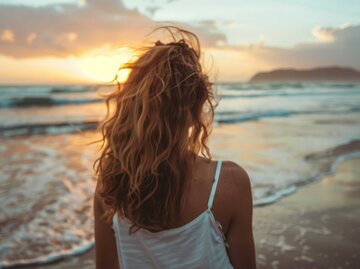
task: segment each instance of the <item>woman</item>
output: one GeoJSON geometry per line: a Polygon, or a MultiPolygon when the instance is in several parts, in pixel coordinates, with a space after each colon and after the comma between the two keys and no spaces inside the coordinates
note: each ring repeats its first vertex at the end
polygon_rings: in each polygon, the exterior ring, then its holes
{"type": "Polygon", "coordinates": [[[255,254],[252,230],[252,198],[249,178],[245,170],[231,161],[212,161],[207,143],[214,112],[212,85],[203,71],[200,62],[200,50],[198,38],[192,33],[175,27],[166,27],[174,41],[165,44],[159,41],[147,49],[134,61],[124,66],[131,71],[126,82],[119,84],[117,91],[108,96],[107,107],[112,106],[107,118],[102,127],[103,145],[100,157],[95,163],[98,181],[94,199],[96,264],[97,268],[119,268],[123,269],[136,268],[247,268],[255,268],[255,254]]]}

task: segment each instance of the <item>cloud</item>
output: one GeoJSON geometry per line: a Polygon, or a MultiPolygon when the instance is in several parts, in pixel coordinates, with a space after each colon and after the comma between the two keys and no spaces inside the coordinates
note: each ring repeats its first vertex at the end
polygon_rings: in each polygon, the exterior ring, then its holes
{"type": "Polygon", "coordinates": [[[222,23],[225,27],[230,28],[237,28],[239,25],[240,24],[236,21],[232,20],[229,20],[225,21],[222,23]]]}
{"type": "Polygon", "coordinates": [[[26,43],[30,45],[32,44],[37,37],[37,34],[33,32],[29,34],[26,39],[26,43]]]}
{"type": "Polygon", "coordinates": [[[5,42],[14,42],[15,38],[13,32],[11,30],[7,29],[5,29],[4,31],[3,29],[2,35],[1,33],[0,39],[5,42]]]}
{"type": "Polygon", "coordinates": [[[352,25],[346,24],[344,24],[337,27],[325,27],[327,28],[317,26],[317,27],[314,28],[312,33],[319,41],[324,42],[331,42],[335,41],[335,37],[338,33],[347,28],[351,26],[352,25]]]}
{"type": "Polygon", "coordinates": [[[288,67],[299,68],[308,68],[320,66],[328,66],[333,65],[348,66],[360,69],[360,57],[357,56],[360,54],[360,25],[342,25],[338,27],[330,27],[326,28],[316,27],[313,32],[316,38],[313,42],[299,44],[290,48],[268,47],[262,42],[256,44],[248,45],[232,46],[227,49],[235,50],[239,53],[249,54],[253,59],[263,63],[264,66],[270,66],[273,68],[284,68],[288,67]]]}
{"type": "MultiPolygon", "coordinates": [[[[0,4],[0,54],[17,58],[54,56],[58,57],[77,56],[89,51],[103,47],[118,48],[117,47],[138,45],[151,30],[160,24],[143,15],[136,9],[132,10],[125,7],[120,0],[83,0],[77,3],[50,5],[37,7],[13,5],[0,4]]],[[[219,40],[226,41],[225,35],[219,32],[215,28],[202,25],[196,26],[181,23],[177,24],[198,34],[203,46],[211,47],[216,45],[219,40]]]]}
{"type": "MultiPolygon", "coordinates": [[[[157,26],[167,24],[166,22],[157,22],[152,20],[150,14],[156,12],[156,7],[151,7],[143,13],[136,9],[129,9],[119,0],[80,0],[70,4],[47,5],[38,7],[4,4],[0,4],[0,54],[14,58],[26,58],[55,56],[59,58],[71,56],[78,56],[103,48],[112,49],[127,46],[139,46],[147,34],[157,26]]],[[[229,20],[225,21],[204,20],[190,23],[174,23],[196,33],[200,39],[202,47],[214,54],[216,59],[215,64],[219,66],[219,71],[226,70],[229,80],[244,79],[259,71],[264,71],[275,68],[309,68],[318,66],[335,65],[349,66],[360,69],[360,25],[345,24],[335,27],[315,27],[312,32],[314,36],[313,42],[303,43],[288,48],[268,46],[262,36],[258,43],[234,45],[229,43],[224,33],[220,32],[217,27],[234,31],[239,28],[238,22],[229,20]]],[[[265,36],[271,36],[270,32],[265,36]]]]}
{"type": "Polygon", "coordinates": [[[156,6],[148,6],[147,8],[146,6],[146,10],[145,8],[146,12],[147,12],[152,16],[154,16],[157,11],[160,10],[160,7],[156,6]]]}

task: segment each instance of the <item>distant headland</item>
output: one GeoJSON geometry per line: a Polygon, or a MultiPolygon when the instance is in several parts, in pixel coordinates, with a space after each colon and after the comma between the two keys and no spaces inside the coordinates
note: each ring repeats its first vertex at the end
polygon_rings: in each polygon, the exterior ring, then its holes
{"type": "Polygon", "coordinates": [[[267,72],[260,72],[254,75],[250,80],[250,82],[270,82],[309,81],[360,81],[360,71],[353,68],[343,67],[339,67],[336,66],[332,67],[322,67],[318,68],[297,70],[298,69],[278,69],[267,72]]]}

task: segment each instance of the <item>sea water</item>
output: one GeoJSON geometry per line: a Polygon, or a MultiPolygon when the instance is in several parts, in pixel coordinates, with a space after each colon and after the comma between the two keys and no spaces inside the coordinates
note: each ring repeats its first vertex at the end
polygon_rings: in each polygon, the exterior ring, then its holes
{"type": "MultiPolygon", "coordinates": [[[[0,91],[0,231],[0,267],[39,262],[49,262],[65,256],[80,253],[92,247],[94,239],[93,231],[92,198],[95,183],[92,164],[98,153],[97,146],[87,144],[100,137],[95,128],[105,114],[104,100],[99,96],[99,86],[1,86],[0,91]]],[[[336,163],[346,158],[356,158],[360,156],[357,142],[360,137],[360,83],[337,83],[323,82],[319,83],[282,83],[262,84],[236,83],[215,85],[220,102],[216,110],[210,145],[213,158],[234,161],[247,171],[251,180],[255,205],[263,205],[275,202],[284,196],[295,192],[297,187],[329,173],[336,163]],[[346,144],[351,145],[332,154],[332,149],[346,144]]]]}

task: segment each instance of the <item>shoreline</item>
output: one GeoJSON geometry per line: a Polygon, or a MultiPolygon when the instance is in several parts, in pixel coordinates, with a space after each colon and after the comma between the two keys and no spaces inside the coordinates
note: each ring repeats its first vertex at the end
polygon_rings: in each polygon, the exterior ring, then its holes
{"type": "MultiPolygon", "coordinates": [[[[276,227],[278,236],[274,236],[271,231],[271,226],[282,226],[278,223],[274,224],[276,219],[281,219],[287,214],[299,212],[302,217],[306,212],[304,202],[309,198],[307,193],[313,193],[311,199],[317,196],[316,191],[322,191],[320,186],[323,181],[330,177],[336,177],[338,172],[337,169],[346,163],[353,162],[358,162],[360,159],[359,151],[360,141],[355,140],[346,144],[338,146],[330,150],[313,154],[309,154],[308,157],[311,161],[317,161],[324,162],[324,160],[332,160],[329,166],[329,162],[325,162],[324,165],[328,165],[329,170],[323,174],[318,176],[312,180],[303,182],[290,192],[284,192],[284,195],[269,203],[254,206],[254,233],[256,238],[256,242],[258,253],[259,268],[264,265],[263,262],[270,258],[275,261],[284,258],[275,254],[271,247],[264,248],[268,240],[263,238],[258,238],[262,235],[270,238],[270,241],[278,237],[280,241],[275,244],[281,251],[294,251],[298,247],[287,245],[288,237],[291,235],[283,234],[276,227]],[[285,205],[289,202],[295,206],[291,209],[285,205]],[[269,220],[270,224],[263,224],[263,219],[269,220]]],[[[75,255],[67,255],[54,260],[48,263],[36,263],[29,265],[18,265],[2,268],[37,268],[41,269],[50,268],[94,268],[94,248],[90,247],[81,254],[75,255]]],[[[307,255],[297,260],[302,263],[309,262],[314,263],[314,258],[306,259],[307,255]]],[[[283,222],[286,224],[293,223],[293,216],[283,222]]],[[[278,263],[274,263],[271,268],[279,268],[278,263]]],[[[320,206],[319,211],[322,212],[328,210],[328,208],[321,208],[320,206]]],[[[265,264],[264,268],[269,268],[269,264],[265,264]]],[[[292,225],[287,225],[284,229],[288,227],[292,225]]],[[[322,269],[327,267],[318,267],[322,269]]]]}
{"type": "Polygon", "coordinates": [[[335,174],[326,176],[320,181],[314,182],[300,188],[296,195],[289,196],[278,203],[265,207],[259,207],[254,209],[254,231],[257,254],[258,269],[267,268],[280,269],[295,268],[316,268],[320,269],[337,268],[357,268],[360,263],[360,243],[357,239],[360,232],[360,181],[357,177],[360,172],[360,158],[341,161],[337,167],[335,174]]]}
{"type": "Polygon", "coordinates": [[[305,158],[305,160],[310,161],[315,161],[320,162],[324,170],[319,174],[305,180],[288,186],[272,194],[267,195],[263,198],[258,199],[254,201],[254,207],[265,206],[273,204],[278,202],[285,197],[296,193],[298,189],[314,182],[317,182],[327,176],[330,176],[336,173],[337,166],[344,162],[348,160],[356,159],[360,159],[360,140],[353,140],[345,144],[339,145],[333,148],[320,152],[308,154],[305,158]]]}

